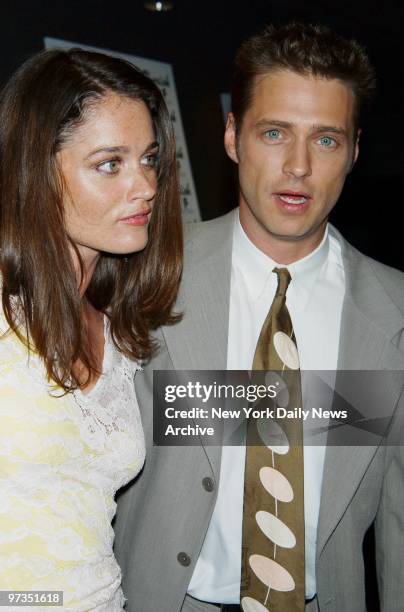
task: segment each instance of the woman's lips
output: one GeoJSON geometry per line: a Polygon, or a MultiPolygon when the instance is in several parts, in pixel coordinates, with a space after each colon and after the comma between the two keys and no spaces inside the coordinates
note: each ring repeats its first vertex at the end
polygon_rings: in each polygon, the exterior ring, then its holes
{"type": "Polygon", "coordinates": [[[137,226],[146,225],[149,221],[150,210],[149,210],[134,214],[124,218],[120,218],[120,222],[130,225],[134,225],[137,226]]]}

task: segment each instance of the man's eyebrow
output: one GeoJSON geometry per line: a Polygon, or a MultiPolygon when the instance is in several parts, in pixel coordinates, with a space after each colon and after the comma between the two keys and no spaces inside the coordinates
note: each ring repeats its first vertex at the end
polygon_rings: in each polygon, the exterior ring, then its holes
{"type": "MultiPolygon", "coordinates": [[[[126,146],[102,146],[90,152],[86,159],[89,159],[94,156],[100,153],[118,153],[127,154],[130,152],[130,148],[126,146]]],[[[146,153],[154,149],[159,147],[158,141],[153,141],[145,148],[144,153],[146,153]]]]}
{"type": "Polygon", "coordinates": [[[263,118],[256,123],[256,127],[260,128],[261,127],[265,127],[269,125],[278,127],[287,128],[293,127],[296,125],[293,123],[279,120],[267,118],[263,118]]]}
{"type": "Polygon", "coordinates": [[[318,132],[330,132],[347,136],[347,132],[344,128],[337,126],[333,126],[318,124],[312,126],[313,131],[318,132]]]}
{"type": "MultiPolygon", "coordinates": [[[[264,118],[256,123],[256,127],[259,128],[271,126],[284,128],[286,129],[296,127],[296,123],[273,119],[268,118],[264,118]]],[[[314,124],[311,128],[311,132],[330,132],[346,136],[347,134],[346,130],[340,126],[320,124],[314,124]]]]}

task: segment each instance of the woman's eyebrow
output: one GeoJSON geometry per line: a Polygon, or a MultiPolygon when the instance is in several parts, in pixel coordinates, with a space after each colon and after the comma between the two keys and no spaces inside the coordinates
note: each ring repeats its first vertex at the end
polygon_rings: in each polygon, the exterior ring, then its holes
{"type": "Polygon", "coordinates": [[[99,147],[87,155],[86,159],[88,159],[97,154],[102,152],[111,153],[129,153],[129,147],[125,146],[101,146],[103,147],[99,147]]]}
{"type": "MultiPolygon", "coordinates": [[[[94,156],[100,153],[118,153],[127,154],[130,152],[130,148],[127,146],[101,146],[90,152],[86,157],[87,160],[94,156]]],[[[157,141],[153,141],[146,147],[144,152],[147,152],[156,148],[160,145],[157,141]]]]}

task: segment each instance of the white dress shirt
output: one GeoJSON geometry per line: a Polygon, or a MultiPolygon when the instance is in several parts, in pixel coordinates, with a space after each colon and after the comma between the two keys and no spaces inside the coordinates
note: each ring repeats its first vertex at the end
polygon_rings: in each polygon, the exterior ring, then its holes
{"type": "MultiPolygon", "coordinates": [[[[237,219],[234,229],[232,257],[227,368],[237,370],[250,370],[256,346],[263,323],[270,308],[277,288],[277,275],[272,272],[274,267],[287,267],[292,278],[287,291],[286,301],[293,325],[299,353],[301,370],[336,370],[337,366],[341,316],[345,287],[345,279],[340,246],[336,238],[330,236],[327,229],[320,245],[306,257],[287,266],[274,262],[250,241],[237,219]]],[[[218,494],[210,524],[188,590],[191,596],[204,601],[226,603],[240,603],[240,593],[242,525],[245,455],[245,446],[223,446],[218,494]]],[[[316,541],[325,450],[325,446],[304,446],[304,457],[306,597],[311,598],[316,594],[315,563],[316,541]]]]}

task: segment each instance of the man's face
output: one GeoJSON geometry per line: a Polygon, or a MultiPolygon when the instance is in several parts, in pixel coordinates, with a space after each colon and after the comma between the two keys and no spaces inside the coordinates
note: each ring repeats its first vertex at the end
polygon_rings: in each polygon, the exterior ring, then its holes
{"type": "Polygon", "coordinates": [[[287,70],[269,73],[256,79],[251,102],[243,118],[240,130],[237,136],[234,118],[230,113],[226,127],[225,144],[228,154],[239,166],[240,196],[240,218],[244,229],[253,243],[269,255],[283,242],[295,242],[300,258],[315,248],[321,241],[328,216],[338,199],[346,177],[358,155],[358,141],[354,142],[353,112],[354,108],[354,97],[351,89],[338,80],[304,76],[287,70]]]}

